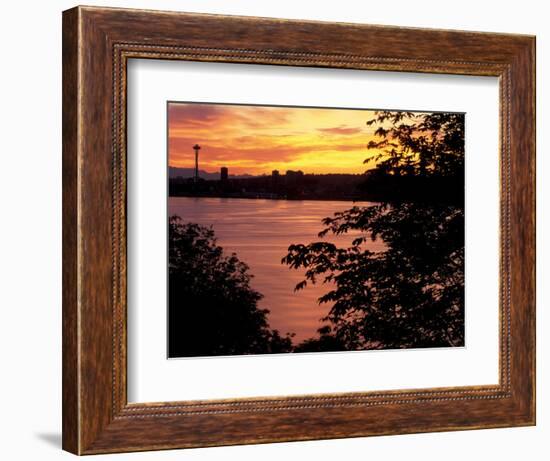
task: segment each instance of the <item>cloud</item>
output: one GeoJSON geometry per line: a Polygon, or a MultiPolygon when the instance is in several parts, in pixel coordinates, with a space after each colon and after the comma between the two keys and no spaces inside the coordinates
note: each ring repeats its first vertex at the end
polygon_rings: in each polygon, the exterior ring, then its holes
{"type": "MultiPolygon", "coordinates": [[[[366,155],[366,146],[364,142],[342,143],[312,142],[303,144],[295,143],[275,143],[261,138],[255,143],[245,144],[228,142],[222,139],[211,139],[207,142],[202,144],[201,157],[203,162],[211,164],[220,164],[242,163],[251,160],[259,166],[276,162],[293,162],[305,156],[314,157],[322,155],[327,152],[341,153],[361,151],[366,155]]],[[[195,139],[178,137],[169,139],[170,162],[178,165],[191,164],[194,160],[192,146],[195,139]]]]}
{"type": "Polygon", "coordinates": [[[288,111],[283,108],[215,104],[193,103],[170,103],[168,107],[168,115],[171,128],[178,130],[188,130],[204,128],[222,130],[239,128],[242,132],[253,131],[264,128],[269,129],[275,126],[280,126],[288,122],[288,111]]]}
{"type": "Polygon", "coordinates": [[[319,128],[318,131],[322,133],[330,134],[343,135],[351,135],[358,134],[362,132],[362,129],[358,127],[350,127],[342,125],[337,127],[323,128],[319,128]]]}
{"type": "Polygon", "coordinates": [[[364,125],[365,114],[357,111],[302,108],[191,103],[171,103],[169,107],[169,160],[171,165],[183,167],[191,165],[194,161],[192,146],[198,142],[201,146],[201,164],[207,169],[217,170],[220,166],[228,166],[234,171],[256,174],[268,171],[274,166],[278,169],[293,168],[303,168],[308,171],[328,171],[332,169],[355,171],[364,168],[363,162],[370,135],[360,128],[364,125]]]}
{"type": "MultiPolygon", "coordinates": [[[[262,143],[257,138],[256,143],[235,143],[221,139],[210,139],[202,144],[201,155],[204,161],[213,162],[224,162],[240,160],[248,158],[253,159],[259,163],[275,161],[290,161],[304,153],[313,151],[314,146],[302,146],[291,144],[279,144],[266,142],[262,143]]],[[[194,158],[192,148],[194,138],[179,137],[169,139],[170,160],[187,161],[192,162],[194,158]]]]}
{"type": "Polygon", "coordinates": [[[223,106],[200,104],[175,104],[171,103],[168,107],[168,116],[171,123],[177,125],[191,123],[197,123],[212,122],[220,117],[223,113],[223,106]]]}

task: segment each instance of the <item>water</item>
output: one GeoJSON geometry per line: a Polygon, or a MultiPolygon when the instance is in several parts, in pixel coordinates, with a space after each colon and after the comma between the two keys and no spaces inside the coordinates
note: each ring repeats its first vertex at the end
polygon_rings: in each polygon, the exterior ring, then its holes
{"type": "MultiPolygon", "coordinates": [[[[308,243],[321,240],[317,235],[323,228],[321,221],[324,217],[332,216],[334,212],[351,208],[354,203],[339,201],[298,201],[253,199],[169,197],[169,215],[179,215],[183,222],[192,222],[204,225],[212,225],[220,245],[228,253],[236,253],[240,260],[246,263],[254,277],[251,283],[252,287],[264,295],[258,306],[271,310],[268,318],[271,328],[278,329],[281,333],[292,332],[296,334],[294,343],[316,335],[317,329],[324,324],[319,320],[331,310],[328,304],[319,305],[316,300],[331,288],[326,285],[309,285],[303,290],[294,293],[294,286],[303,279],[304,271],[292,269],[281,263],[281,258],[286,255],[288,246],[293,243],[308,243]]],[[[355,235],[328,236],[323,239],[341,246],[349,246],[355,235]]],[[[377,241],[368,243],[372,250],[380,250],[383,244],[377,241]]],[[[370,202],[362,202],[355,205],[368,206],[370,202]]]]}

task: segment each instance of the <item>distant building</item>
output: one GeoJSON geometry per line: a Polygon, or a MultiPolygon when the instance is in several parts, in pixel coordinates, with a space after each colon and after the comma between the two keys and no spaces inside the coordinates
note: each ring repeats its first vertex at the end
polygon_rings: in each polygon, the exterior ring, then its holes
{"type": "Polygon", "coordinates": [[[296,171],[292,170],[287,170],[286,172],[286,176],[289,177],[303,177],[304,173],[300,170],[296,171]]]}
{"type": "Polygon", "coordinates": [[[228,179],[228,168],[226,167],[221,167],[220,172],[220,180],[223,181],[227,181],[228,179]]]}
{"type": "Polygon", "coordinates": [[[277,170],[273,170],[271,176],[271,186],[273,191],[277,191],[279,190],[281,181],[280,180],[280,172],[277,170]]]}
{"type": "Polygon", "coordinates": [[[294,185],[301,182],[304,176],[304,172],[300,170],[296,171],[292,170],[288,170],[285,174],[287,184],[292,185],[294,185]]]}
{"type": "Polygon", "coordinates": [[[202,147],[198,144],[194,144],[193,148],[195,152],[195,165],[194,178],[194,182],[198,182],[199,180],[199,163],[198,158],[199,160],[199,151],[202,147]]]}

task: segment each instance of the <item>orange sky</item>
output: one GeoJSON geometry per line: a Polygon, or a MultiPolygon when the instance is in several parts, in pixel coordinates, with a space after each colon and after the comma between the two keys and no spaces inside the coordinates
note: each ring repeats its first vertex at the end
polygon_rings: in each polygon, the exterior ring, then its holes
{"type": "Polygon", "coordinates": [[[365,110],[299,108],[188,103],[170,103],[168,109],[169,149],[169,166],[190,168],[194,166],[194,154],[192,146],[197,143],[201,145],[199,169],[209,172],[217,172],[223,166],[229,167],[229,174],[270,174],[272,170],[301,170],[305,173],[361,173],[374,165],[364,165],[363,160],[374,152],[367,151],[366,146],[373,137],[374,127],[368,127],[365,122],[373,117],[373,112],[365,110]]]}

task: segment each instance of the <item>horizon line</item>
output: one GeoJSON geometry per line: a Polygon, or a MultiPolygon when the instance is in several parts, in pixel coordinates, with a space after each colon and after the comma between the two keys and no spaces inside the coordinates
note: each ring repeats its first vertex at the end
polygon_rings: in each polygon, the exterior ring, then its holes
{"type": "MultiPolygon", "coordinates": [[[[286,175],[286,173],[290,171],[295,173],[300,172],[305,175],[348,175],[359,176],[364,174],[364,172],[360,173],[346,172],[320,173],[311,172],[307,172],[300,169],[289,169],[282,171],[283,170],[274,169],[269,172],[257,174],[246,173],[241,173],[233,174],[228,172],[228,176],[250,176],[254,177],[263,176],[271,176],[275,170],[282,176],[286,175]]],[[[229,171],[229,167],[224,166],[220,166],[218,170],[213,171],[209,171],[204,169],[200,169],[199,172],[210,174],[221,174],[221,168],[227,168],[229,171]]],[[[194,172],[194,167],[190,166],[191,167],[186,166],[184,167],[180,166],[168,165],[168,169],[169,168],[181,169],[190,170],[191,173],[194,172]]],[[[365,171],[369,170],[369,168],[366,168],[365,171]]]]}

